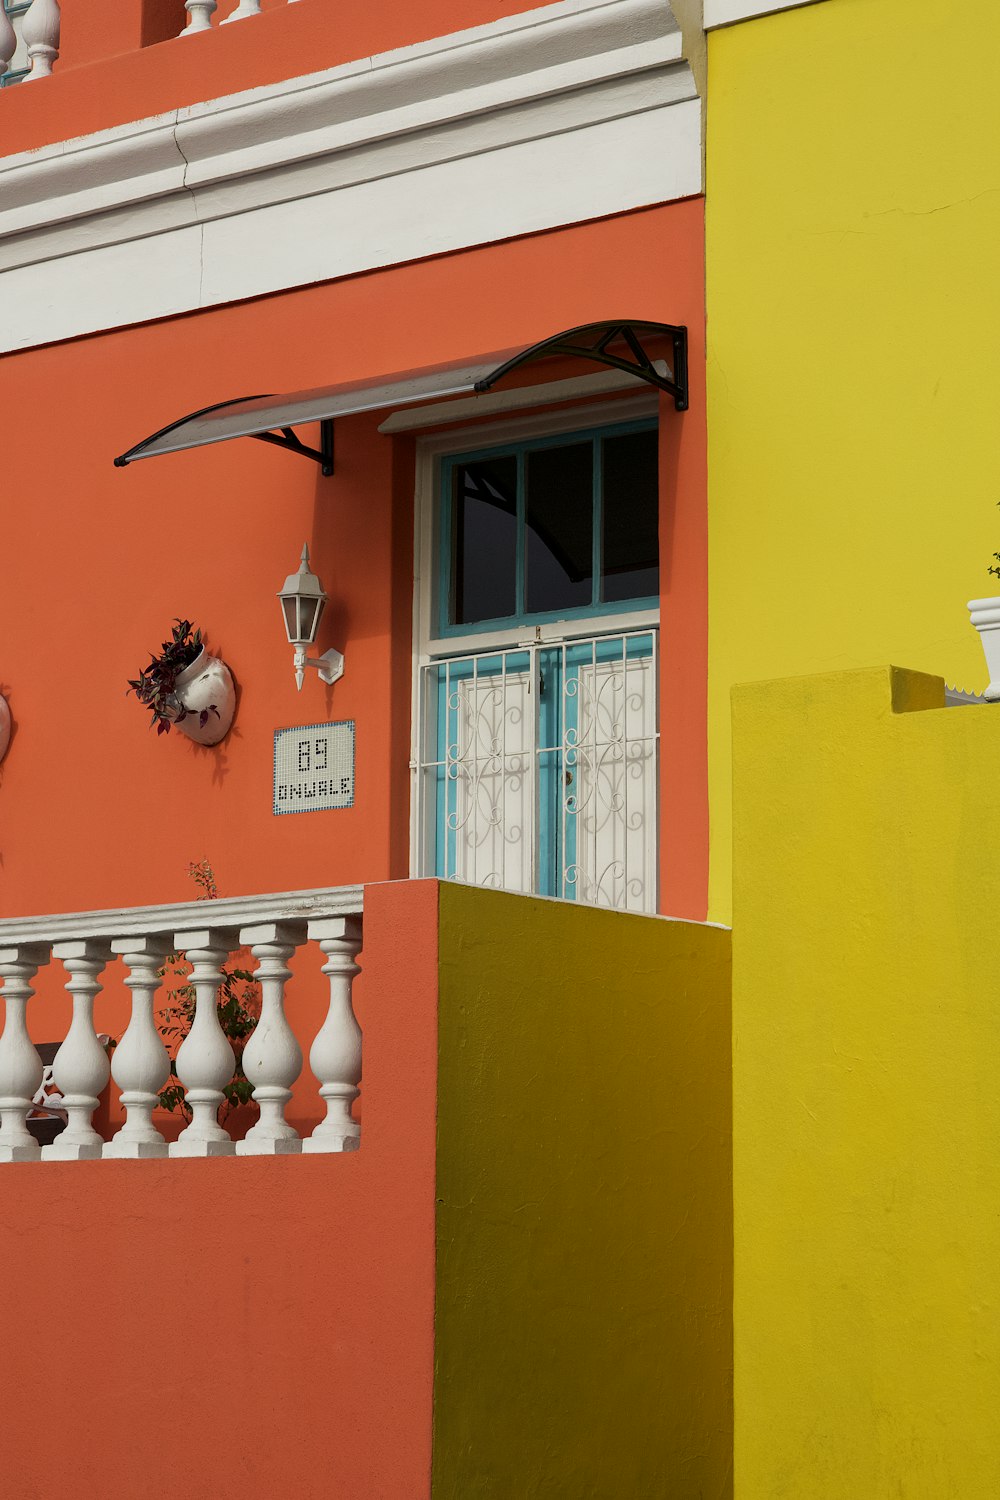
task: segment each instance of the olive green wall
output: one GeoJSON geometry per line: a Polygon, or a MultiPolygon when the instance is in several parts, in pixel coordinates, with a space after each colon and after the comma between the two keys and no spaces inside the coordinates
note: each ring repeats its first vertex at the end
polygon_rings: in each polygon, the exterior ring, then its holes
{"type": "Polygon", "coordinates": [[[433,1500],[661,1500],[721,1500],[730,1495],[731,1413],[730,933],[723,929],[597,910],[460,886],[440,886],[440,952],[436,1347],[433,1500]]]}

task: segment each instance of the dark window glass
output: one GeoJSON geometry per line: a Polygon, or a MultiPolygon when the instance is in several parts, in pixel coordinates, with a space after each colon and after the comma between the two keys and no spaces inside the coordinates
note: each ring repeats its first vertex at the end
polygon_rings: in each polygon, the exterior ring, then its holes
{"type": "Polygon", "coordinates": [[[525,541],[526,595],[525,606],[528,614],[590,605],[593,592],[593,443],[587,442],[530,451],[526,457],[525,541]]]}
{"type": "Polygon", "coordinates": [[[603,535],[601,597],[606,602],[621,601],[657,595],[659,591],[658,542],[658,485],[657,432],[650,430],[606,438],[602,444],[603,516],[603,535]]]}
{"type": "Polygon", "coordinates": [[[454,623],[468,623],[514,615],[516,607],[517,481],[517,462],[514,455],[456,465],[454,472],[454,522],[455,542],[454,565],[454,623]]]}

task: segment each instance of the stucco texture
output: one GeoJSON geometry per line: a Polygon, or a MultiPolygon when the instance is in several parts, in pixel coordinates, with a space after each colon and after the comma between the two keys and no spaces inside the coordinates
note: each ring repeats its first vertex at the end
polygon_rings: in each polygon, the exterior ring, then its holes
{"type": "Polygon", "coordinates": [[[38,1500],[67,1485],[82,1500],[128,1500],[174,1493],[200,1500],[226,1496],[305,1500],[425,1500],[430,1486],[434,1247],[434,1100],[436,1080],[437,894],[433,881],[372,886],[365,893],[364,981],[355,987],[365,1047],[363,1140],[359,1152],[334,1155],[4,1164],[2,1178],[0,1329],[8,1357],[0,1388],[0,1493],[4,1500],[38,1500]]]}
{"type": "Polygon", "coordinates": [[[709,40],[709,121],[707,155],[707,285],[709,422],[711,918],[728,920],[730,896],[730,687],[738,682],[910,660],[958,685],[981,688],[987,681],[964,601],[996,590],[985,570],[1000,542],[1000,457],[995,437],[1000,378],[995,332],[1000,316],[996,253],[1000,232],[995,146],[1000,134],[1000,9],[993,0],[970,0],[958,6],[898,0],[826,0],[711,33],[709,40]]]}
{"type": "Polygon", "coordinates": [[[734,1150],[735,1500],[876,1500],[903,1495],[909,1500],[985,1500],[1000,1493],[1000,1317],[995,1291],[1000,1242],[1000,1095],[993,958],[1000,871],[989,844],[1000,817],[1000,712],[988,707],[944,708],[941,679],[885,668],[758,684],[735,691],[734,1150]]]}
{"type": "Polygon", "coordinates": [[[448,884],[440,890],[440,945],[434,1500],[497,1496],[507,1500],[621,1500],[625,1497],[722,1500],[730,1494],[731,1254],[729,932],[448,884]]]}

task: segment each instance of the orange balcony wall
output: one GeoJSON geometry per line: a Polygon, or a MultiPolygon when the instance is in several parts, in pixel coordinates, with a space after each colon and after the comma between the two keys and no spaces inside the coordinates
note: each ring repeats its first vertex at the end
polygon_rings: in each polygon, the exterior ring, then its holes
{"type": "Polygon", "coordinates": [[[10,1358],[5,1383],[4,1493],[34,1494],[40,1468],[62,1474],[82,1500],[173,1490],[188,1493],[372,1500],[463,1500],[485,1493],[576,1500],[582,1495],[730,1495],[731,1252],[729,934],[724,930],[424,881],[369,886],[365,892],[364,939],[356,1011],[364,1032],[364,1124],[360,1151],[340,1156],[2,1165],[3,1326],[10,1358]]]}
{"type": "MultiPolygon", "coordinates": [[[[123,0],[120,5],[99,4],[96,0],[74,0],[64,6],[60,57],[51,78],[29,88],[15,86],[0,93],[3,148],[7,155],[309,73],[535,8],[524,0],[501,4],[494,0],[473,8],[461,0],[432,0],[416,8],[379,0],[371,5],[341,8],[334,23],[325,0],[262,0],[264,14],[192,37],[179,36],[187,20],[182,0],[123,0]]],[[[216,22],[235,8],[236,0],[222,0],[216,22]]]]}

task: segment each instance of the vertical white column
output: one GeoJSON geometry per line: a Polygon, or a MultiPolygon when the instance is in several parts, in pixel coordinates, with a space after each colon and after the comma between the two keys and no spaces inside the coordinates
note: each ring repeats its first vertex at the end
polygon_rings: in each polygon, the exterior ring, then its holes
{"type": "Polygon", "coordinates": [[[33,81],[51,75],[53,63],[59,58],[61,15],[58,0],[33,0],[22,21],[22,36],[25,43],[31,70],[23,82],[33,81]]]}
{"type": "Polygon", "coordinates": [[[174,935],[175,948],[185,951],[193,966],[191,980],[196,992],[195,1016],[190,1031],[178,1050],[175,1065],[193,1115],[192,1121],[169,1147],[170,1157],[202,1157],[234,1154],[235,1146],[227,1131],[218,1122],[218,1111],[224,1100],[224,1090],[235,1074],[235,1055],[218,1019],[217,1002],[222,966],[231,951],[233,934],[219,929],[203,929],[174,935]]]}
{"type": "Polygon", "coordinates": [[[38,1160],[41,1148],[28,1131],[25,1123],[34,1096],[42,1082],[43,1066],[29,1035],[26,1024],[26,1006],[33,993],[32,983],[38,968],[48,962],[49,945],[24,944],[0,950],[0,975],[4,979],[5,1023],[0,1043],[0,1162],[38,1160]]]}
{"type": "Polygon", "coordinates": [[[258,963],[256,976],[262,987],[261,1017],[243,1053],[243,1070],[253,1089],[253,1097],[260,1107],[260,1119],[236,1146],[237,1153],[243,1155],[288,1154],[301,1151],[301,1138],[284,1117],[285,1109],[292,1096],[291,1088],[303,1068],[302,1052],[284,1013],[284,987],[291,974],[287,961],[305,936],[305,924],[270,923],[240,930],[240,944],[250,947],[258,963]]]}
{"type": "MultiPolygon", "coordinates": [[[[17,48],[17,38],[6,12],[4,5],[0,4],[0,78],[7,70],[17,48]]],[[[2,750],[6,751],[6,745],[1,744],[5,727],[9,731],[9,724],[4,722],[10,717],[6,712],[6,701],[0,708],[0,743],[2,750]]]]}
{"type": "Polygon", "coordinates": [[[79,940],[55,944],[52,955],[62,962],[70,977],[65,986],[73,998],[72,1021],[68,1032],[53,1061],[53,1076],[61,1093],[68,1118],[66,1129],[41,1151],[45,1160],[80,1160],[101,1158],[104,1142],[92,1124],[92,1115],[110,1078],[110,1063],[104,1047],[97,1039],[93,1022],[94,999],[101,989],[100,976],[111,955],[110,944],[95,940],[79,940]]]}
{"type": "Polygon", "coordinates": [[[126,1109],[126,1122],[102,1150],[105,1158],[142,1158],[167,1156],[167,1142],[153,1124],[152,1117],[160,1093],[170,1077],[170,1059],[154,1020],[154,996],[161,982],[160,971],[171,946],[165,937],[157,935],[114,939],[111,944],[112,952],[122,955],[129,974],[125,982],[132,993],[131,1020],[112,1058],[111,1073],[122,1092],[122,1102],[126,1109]]]}
{"type": "Polygon", "coordinates": [[[220,23],[225,24],[252,16],[261,14],[260,0],[240,0],[237,8],[220,23]]]}
{"type": "Polygon", "coordinates": [[[327,1106],[327,1116],[302,1144],[302,1150],[307,1153],[356,1151],[360,1143],[360,1127],[351,1117],[351,1105],[360,1093],[362,1053],[362,1033],[353,1012],[352,987],[354,978],[360,971],[355,959],[362,945],[362,923],[360,917],[311,920],[308,925],[308,938],[317,940],[327,959],[322,971],[330,980],[330,1003],[327,1017],[311,1048],[310,1068],[321,1084],[319,1091],[327,1106]]]}
{"type": "Polygon", "coordinates": [[[187,26],[179,35],[188,36],[212,30],[211,18],[217,7],[216,0],[186,0],[185,8],[188,13],[189,19],[187,26]]]}

